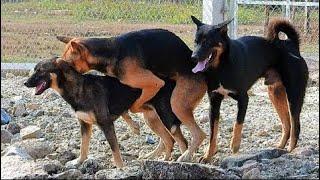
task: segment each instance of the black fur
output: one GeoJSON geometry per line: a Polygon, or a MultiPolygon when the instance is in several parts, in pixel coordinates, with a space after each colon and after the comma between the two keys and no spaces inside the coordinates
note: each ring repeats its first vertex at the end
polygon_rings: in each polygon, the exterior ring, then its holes
{"type": "MultiPolygon", "coordinates": [[[[274,69],[281,75],[281,80],[286,88],[291,114],[294,118],[296,124],[295,128],[295,132],[297,139],[299,137],[300,125],[299,118],[303,102],[308,76],[308,70],[306,64],[299,51],[299,36],[296,30],[288,23],[281,23],[275,24],[269,28],[269,34],[267,38],[252,36],[245,36],[234,40],[229,38],[227,34],[227,23],[223,23],[219,25],[213,26],[204,24],[192,16],[193,21],[197,26],[197,30],[195,40],[195,50],[192,55],[192,60],[198,62],[203,62],[212,54],[211,60],[209,60],[205,70],[208,86],[208,90],[210,94],[211,101],[211,116],[215,117],[219,115],[219,111],[221,102],[220,94],[211,91],[216,89],[221,85],[226,89],[234,91],[228,95],[238,101],[238,114],[237,119],[238,123],[243,123],[248,103],[248,97],[247,92],[251,87],[259,78],[264,77],[265,73],[270,69],[274,69]],[[217,55],[213,47],[219,47],[219,43],[224,51],[219,58],[219,63],[218,67],[212,67],[213,59],[216,60],[214,56],[217,55]],[[279,31],[287,33],[289,40],[279,40],[278,35],[279,31]]],[[[210,118],[213,121],[217,118],[210,118]]]]}

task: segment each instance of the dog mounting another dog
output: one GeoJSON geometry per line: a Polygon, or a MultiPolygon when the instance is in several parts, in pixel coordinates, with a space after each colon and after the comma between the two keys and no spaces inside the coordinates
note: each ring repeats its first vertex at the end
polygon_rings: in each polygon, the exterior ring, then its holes
{"type": "MultiPolygon", "coordinates": [[[[139,131],[139,127],[130,117],[127,111],[134,102],[141,94],[141,90],[132,88],[120,83],[116,78],[105,76],[97,76],[88,74],[82,75],[76,71],[66,62],[57,58],[51,58],[53,59],[43,60],[37,64],[31,77],[24,83],[28,87],[36,87],[36,95],[42,94],[46,89],[51,88],[60,94],[64,100],[68,102],[74,110],[80,123],[81,129],[81,142],[80,157],[72,163],[81,164],[87,158],[92,128],[92,124],[97,124],[103,132],[107,140],[111,147],[114,162],[117,167],[122,167],[123,163],[120,152],[114,128],[113,121],[122,116],[123,118],[135,132],[139,131]]],[[[155,108],[156,112],[153,110],[145,111],[144,114],[146,120],[151,129],[160,129],[165,126],[169,129],[174,128],[176,129],[172,136],[165,132],[160,134],[161,140],[156,150],[147,155],[148,158],[159,155],[164,151],[164,142],[170,145],[170,149],[166,149],[165,160],[169,160],[173,146],[174,140],[177,140],[182,154],[187,148],[187,143],[180,130],[180,122],[173,113],[170,104],[170,99],[175,83],[171,80],[165,80],[166,84],[160,90],[147,104],[155,108]],[[161,120],[158,120],[160,115],[161,120]]]]}
{"type": "Polygon", "coordinates": [[[234,154],[239,151],[242,129],[248,103],[248,96],[247,92],[254,83],[261,77],[265,77],[265,83],[268,87],[269,96],[279,116],[282,123],[282,136],[278,148],[284,148],[290,136],[290,141],[288,150],[292,151],[296,146],[300,130],[300,115],[306,88],[308,76],[308,71],[306,63],[299,53],[299,35],[293,26],[288,22],[284,20],[276,20],[270,23],[267,38],[252,36],[245,36],[235,40],[229,38],[227,32],[227,26],[232,20],[226,21],[218,25],[208,25],[203,23],[192,15],[192,20],[196,24],[197,28],[195,39],[195,49],[192,55],[192,60],[198,63],[192,70],[195,73],[205,71],[208,84],[208,89],[211,106],[210,112],[211,120],[211,131],[209,147],[205,155],[201,158],[200,162],[207,162],[217,151],[217,136],[220,105],[225,96],[229,96],[238,101],[238,115],[233,130],[233,135],[230,146],[234,154]],[[288,40],[280,40],[277,34],[281,31],[288,36],[288,40]]]}

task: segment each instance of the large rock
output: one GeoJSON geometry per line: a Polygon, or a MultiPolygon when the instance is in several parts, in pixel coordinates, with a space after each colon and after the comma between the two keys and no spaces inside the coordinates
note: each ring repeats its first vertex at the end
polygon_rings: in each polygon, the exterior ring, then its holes
{"type": "Polygon", "coordinates": [[[80,170],[75,169],[72,169],[68,170],[64,172],[57,174],[54,175],[50,178],[59,179],[82,179],[82,172],[81,174],[80,170]]]}
{"type": "Polygon", "coordinates": [[[40,138],[41,136],[42,135],[40,130],[42,130],[39,127],[35,126],[28,126],[20,130],[20,134],[22,139],[40,138]]]}
{"type": "Polygon", "coordinates": [[[77,154],[76,154],[70,150],[66,150],[60,153],[58,153],[56,158],[63,164],[67,163],[68,162],[77,158],[77,154]]]}
{"type": "MultiPolygon", "coordinates": [[[[3,109],[1,109],[1,125],[8,124],[11,120],[11,116],[3,109]]],[[[2,99],[1,100],[2,102],[2,99]]]]}
{"type": "Polygon", "coordinates": [[[57,160],[50,160],[46,162],[43,165],[43,170],[47,172],[49,175],[50,173],[50,175],[59,173],[62,169],[63,171],[63,167],[61,163],[57,160]]]}
{"type": "Polygon", "coordinates": [[[98,171],[102,169],[102,167],[98,161],[95,159],[90,159],[92,158],[88,159],[87,159],[81,164],[80,169],[83,174],[94,174],[98,171]]]}
{"type": "Polygon", "coordinates": [[[18,142],[17,142],[11,146],[16,147],[25,150],[32,158],[36,159],[43,158],[54,151],[54,148],[51,142],[46,141],[43,139],[27,139],[29,140],[25,140],[18,142]]]}
{"type": "Polygon", "coordinates": [[[223,168],[239,167],[243,165],[246,161],[250,160],[254,160],[259,162],[263,159],[271,159],[279,157],[287,152],[286,150],[275,148],[271,148],[273,149],[268,149],[259,151],[258,153],[246,155],[243,155],[228,157],[224,159],[223,159],[220,166],[223,168]]]}
{"type": "Polygon", "coordinates": [[[6,128],[10,133],[15,134],[19,133],[21,129],[21,128],[18,124],[14,122],[10,122],[7,126],[6,128]]]}
{"type": "Polygon", "coordinates": [[[114,169],[104,169],[97,172],[96,171],[95,178],[96,179],[142,179],[142,166],[141,162],[137,161],[133,161],[131,162],[121,169],[116,168],[114,169]]]}
{"type": "Polygon", "coordinates": [[[146,179],[202,179],[200,178],[209,179],[239,179],[239,177],[234,174],[232,174],[218,167],[201,164],[191,163],[166,162],[162,161],[144,161],[143,164],[143,178],[146,179]]]}
{"type": "Polygon", "coordinates": [[[13,112],[14,116],[18,117],[23,116],[25,116],[27,113],[26,108],[24,104],[16,104],[13,109],[13,112]]]}
{"type": "Polygon", "coordinates": [[[10,143],[12,138],[13,138],[13,135],[8,131],[4,129],[1,129],[1,143],[10,143]]]}
{"type": "Polygon", "coordinates": [[[5,153],[4,156],[18,156],[23,159],[27,159],[31,160],[32,158],[27,152],[26,150],[18,147],[11,146],[7,148],[5,153]]]}
{"type": "Polygon", "coordinates": [[[11,156],[2,156],[1,159],[1,179],[9,179],[20,178],[27,179],[25,178],[32,179],[33,179],[37,177],[40,178],[44,178],[48,176],[46,172],[42,169],[42,165],[32,160],[29,160],[21,157],[17,155],[13,155],[11,156]]]}

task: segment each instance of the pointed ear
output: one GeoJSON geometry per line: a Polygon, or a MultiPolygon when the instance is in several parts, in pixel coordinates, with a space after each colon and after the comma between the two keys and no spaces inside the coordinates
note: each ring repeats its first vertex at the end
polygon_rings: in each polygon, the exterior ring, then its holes
{"type": "Polygon", "coordinates": [[[198,26],[196,27],[199,27],[205,24],[200,21],[200,20],[193,16],[191,16],[192,21],[198,26]]]}
{"type": "Polygon", "coordinates": [[[228,31],[228,29],[227,25],[233,21],[233,17],[232,19],[225,21],[213,27],[219,29],[219,31],[221,34],[226,36],[228,31]]]}
{"type": "Polygon", "coordinates": [[[83,50],[83,46],[79,43],[72,41],[71,42],[71,46],[73,51],[76,51],[81,52],[83,50]]]}
{"type": "Polygon", "coordinates": [[[74,38],[71,37],[61,36],[56,36],[57,39],[62,42],[67,43],[74,38]]]}

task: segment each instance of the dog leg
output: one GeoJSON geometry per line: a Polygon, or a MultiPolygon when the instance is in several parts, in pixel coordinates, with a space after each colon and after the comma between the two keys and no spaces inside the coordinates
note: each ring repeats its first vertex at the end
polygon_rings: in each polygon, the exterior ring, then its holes
{"type": "Polygon", "coordinates": [[[132,119],[128,113],[129,112],[126,112],[121,115],[121,116],[124,120],[129,126],[133,132],[134,134],[139,135],[140,133],[140,128],[138,123],[132,120],[132,119]]]}
{"type": "Polygon", "coordinates": [[[277,147],[282,149],[283,148],[284,148],[289,138],[291,125],[290,124],[290,116],[288,106],[287,96],[285,88],[282,83],[281,81],[280,81],[268,86],[268,91],[269,97],[280,118],[282,125],[282,136],[280,141],[277,147]]]}
{"type": "Polygon", "coordinates": [[[142,89],[142,93],[140,97],[134,102],[130,109],[130,111],[134,113],[143,111],[142,106],[148,101],[154,97],[160,89],[160,88],[164,86],[165,82],[161,79],[156,76],[150,71],[141,67],[141,66],[138,62],[138,60],[127,58],[129,59],[124,59],[121,65],[123,74],[119,75],[119,78],[122,83],[134,88],[137,88],[142,89]]]}
{"type": "Polygon", "coordinates": [[[164,143],[160,138],[160,140],[156,148],[157,149],[155,149],[151,152],[141,157],[138,158],[140,159],[152,159],[159,156],[165,151],[165,147],[164,143]]]}
{"type": "Polygon", "coordinates": [[[240,147],[241,139],[243,124],[247,108],[248,102],[248,95],[246,94],[238,97],[238,109],[237,120],[233,127],[233,135],[231,141],[230,148],[231,146],[232,153],[236,153],[238,152],[240,147]]]}
{"type": "Polygon", "coordinates": [[[211,159],[211,158],[217,151],[217,136],[219,127],[219,123],[220,111],[221,103],[224,97],[221,94],[217,93],[209,93],[210,105],[211,106],[210,111],[210,129],[211,129],[210,133],[210,137],[209,146],[204,156],[202,156],[199,160],[199,162],[204,163],[208,163],[211,159]]]}
{"type": "Polygon", "coordinates": [[[114,125],[112,122],[106,123],[105,122],[100,124],[99,124],[101,129],[102,129],[107,140],[111,148],[112,152],[112,154],[115,166],[118,168],[122,168],[124,165],[123,160],[122,160],[120,151],[118,141],[117,143],[117,138],[115,132],[114,125]]]}
{"type": "Polygon", "coordinates": [[[181,154],[183,154],[187,149],[188,148],[187,141],[183,135],[181,130],[180,126],[176,126],[174,125],[172,129],[171,127],[171,133],[175,141],[178,143],[181,154]]]}
{"type": "Polygon", "coordinates": [[[92,124],[89,124],[84,122],[80,120],[81,132],[81,142],[80,155],[79,162],[80,164],[85,160],[87,159],[89,147],[90,140],[92,133],[92,124]]]}
{"type": "Polygon", "coordinates": [[[207,89],[206,83],[202,77],[197,78],[197,75],[190,77],[185,77],[179,76],[176,80],[176,86],[173,91],[171,98],[171,103],[173,112],[175,113],[179,120],[181,120],[182,124],[186,125],[191,132],[192,138],[190,145],[186,151],[176,160],[180,162],[185,161],[191,161],[194,153],[198,148],[200,146],[206,135],[196,123],[193,115],[193,111],[195,107],[203,97],[207,89]]]}
{"type": "Polygon", "coordinates": [[[164,160],[169,160],[171,157],[171,153],[173,149],[174,140],[160,119],[155,110],[145,110],[143,113],[146,123],[154,133],[156,133],[161,139],[165,147],[165,156],[164,160]]]}

